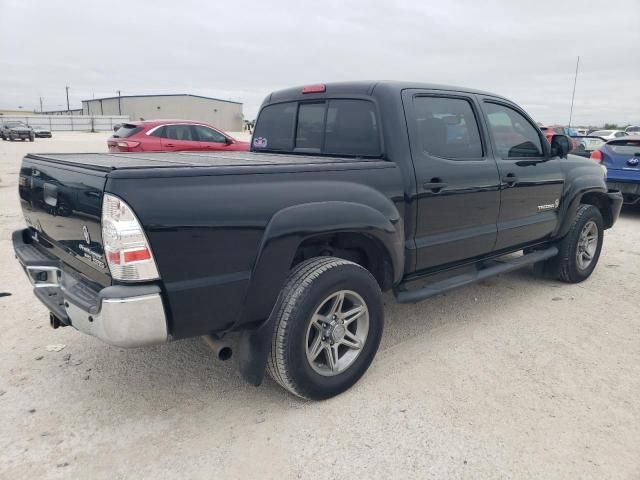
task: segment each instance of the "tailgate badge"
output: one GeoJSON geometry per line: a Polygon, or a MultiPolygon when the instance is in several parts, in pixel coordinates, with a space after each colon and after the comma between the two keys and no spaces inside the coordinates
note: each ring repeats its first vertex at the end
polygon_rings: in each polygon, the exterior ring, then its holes
{"type": "Polygon", "coordinates": [[[89,232],[89,231],[86,225],[82,225],[84,226],[82,227],[84,239],[87,244],[91,244],[91,238],[89,232]]]}

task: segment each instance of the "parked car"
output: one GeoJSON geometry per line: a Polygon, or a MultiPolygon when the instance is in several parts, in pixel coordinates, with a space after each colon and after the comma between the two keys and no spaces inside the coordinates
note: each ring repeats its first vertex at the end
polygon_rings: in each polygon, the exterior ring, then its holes
{"type": "Polygon", "coordinates": [[[578,144],[572,137],[577,136],[577,132],[574,130],[567,127],[556,125],[552,125],[550,126],[541,126],[540,128],[547,139],[550,143],[552,137],[557,134],[564,135],[571,138],[572,148],[574,150],[578,148],[578,144]]]}
{"type": "Polygon", "coordinates": [[[122,124],[107,141],[109,152],[173,151],[246,151],[250,148],[248,142],[237,140],[226,133],[206,123],[177,120],[148,120],[122,124]]]}
{"type": "Polygon", "coordinates": [[[640,138],[633,136],[628,136],[609,141],[591,154],[591,159],[605,166],[608,172],[607,179],[607,184],[609,188],[619,190],[623,195],[625,203],[630,204],[638,204],[640,201],[640,138]]]}
{"type": "Polygon", "coordinates": [[[2,126],[0,130],[0,136],[3,140],[7,140],[14,141],[19,139],[23,141],[27,139],[32,142],[35,140],[35,135],[31,127],[27,125],[22,122],[16,121],[6,121],[2,126]]]}
{"type": "Polygon", "coordinates": [[[597,130],[590,133],[590,136],[600,137],[608,141],[614,139],[624,137],[628,135],[626,132],[619,130],[597,130]]]}
{"type": "Polygon", "coordinates": [[[52,138],[52,134],[50,130],[46,128],[42,127],[33,127],[33,131],[35,135],[35,137],[40,138],[52,138]]]}
{"type": "Polygon", "coordinates": [[[626,133],[629,135],[640,135],[640,126],[629,126],[625,129],[625,133],[626,133]]]}
{"type": "Polygon", "coordinates": [[[318,399],[333,397],[353,385],[368,369],[380,344],[385,316],[381,291],[393,290],[398,302],[416,302],[494,275],[531,265],[537,274],[571,283],[583,282],[596,269],[605,231],[616,222],[622,203],[621,193],[607,190],[604,168],[588,159],[571,155],[568,137],[556,134],[549,143],[521,107],[500,96],[469,89],[400,82],[348,82],[287,89],[270,94],[261,106],[249,152],[206,152],[196,155],[163,153],[26,155],[22,164],[18,188],[27,228],[12,234],[15,253],[35,287],[35,296],[48,307],[53,328],[66,325],[120,347],[135,347],[202,335],[222,359],[231,356],[230,335],[239,334],[237,362],[244,378],[258,386],[266,370],[283,387],[299,397],[318,399]],[[60,191],[79,200],[62,223],[55,215],[60,191]]]}
{"type": "Polygon", "coordinates": [[[607,141],[601,137],[591,136],[578,136],[572,138],[577,144],[577,148],[571,153],[582,156],[590,157],[591,152],[600,148],[607,141]]]}

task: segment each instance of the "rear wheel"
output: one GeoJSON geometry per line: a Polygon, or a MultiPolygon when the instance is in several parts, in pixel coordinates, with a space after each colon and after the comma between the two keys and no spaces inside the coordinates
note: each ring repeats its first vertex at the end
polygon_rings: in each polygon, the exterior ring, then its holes
{"type": "Polygon", "coordinates": [[[332,257],[320,257],[303,262],[292,271],[282,291],[274,310],[275,324],[267,370],[271,377],[283,387],[299,397],[316,400],[329,398],[343,392],[355,384],[366,371],[371,363],[379,345],[383,329],[383,309],[380,289],[374,277],[364,268],[352,262],[332,257]]]}
{"type": "Polygon", "coordinates": [[[601,252],[604,231],[602,213],[593,205],[581,205],[577,211],[568,234],[558,243],[559,254],[555,257],[535,265],[534,271],[543,276],[557,278],[568,283],[578,283],[588,278],[596,267],[601,252]]]}

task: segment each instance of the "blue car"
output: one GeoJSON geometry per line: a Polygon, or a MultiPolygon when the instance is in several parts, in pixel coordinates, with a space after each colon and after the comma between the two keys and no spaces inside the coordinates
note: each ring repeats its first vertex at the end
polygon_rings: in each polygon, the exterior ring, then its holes
{"type": "Polygon", "coordinates": [[[626,137],[626,138],[612,140],[603,145],[591,154],[591,158],[602,163],[608,169],[607,183],[609,188],[619,190],[623,195],[625,204],[638,204],[640,201],[640,138],[626,137]]]}

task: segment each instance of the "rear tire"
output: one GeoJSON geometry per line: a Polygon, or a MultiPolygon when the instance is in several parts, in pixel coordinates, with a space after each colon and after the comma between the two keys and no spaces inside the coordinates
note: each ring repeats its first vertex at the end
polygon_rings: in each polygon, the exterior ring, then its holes
{"type": "Polygon", "coordinates": [[[584,281],[591,275],[597,264],[601,251],[604,231],[602,213],[593,205],[581,205],[577,211],[569,231],[565,237],[557,244],[559,251],[558,255],[548,260],[534,265],[534,272],[539,276],[550,278],[555,278],[568,283],[578,283],[584,281]]]}
{"type": "Polygon", "coordinates": [[[286,390],[302,398],[314,400],[326,399],[342,393],[356,383],[368,369],[376,353],[382,336],[384,317],[381,293],[378,283],[368,270],[355,263],[332,257],[318,257],[303,262],[292,270],[279,297],[273,312],[275,325],[267,368],[269,375],[286,390]]]}

